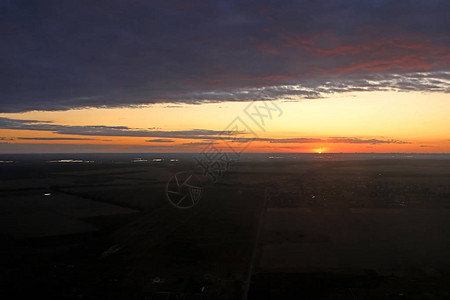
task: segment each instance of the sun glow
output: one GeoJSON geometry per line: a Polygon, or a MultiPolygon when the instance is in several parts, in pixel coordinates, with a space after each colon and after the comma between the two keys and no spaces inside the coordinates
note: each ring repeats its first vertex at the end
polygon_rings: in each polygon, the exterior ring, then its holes
{"type": "Polygon", "coordinates": [[[64,151],[73,151],[72,146],[87,152],[103,151],[108,152],[201,152],[206,143],[213,142],[216,147],[223,146],[217,138],[205,136],[205,142],[195,133],[196,129],[213,130],[219,133],[238,116],[262,139],[253,141],[246,152],[268,152],[347,153],[394,152],[423,153],[427,152],[442,153],[450,151],[450,142],[446,128],[450,128],[448,93],[394,92],[357,92],[340,94],[312,101],[290,102],[279,102],[279,106],[284,112],[280,118],[266,119],[265,133],[243,111],[249,103],[233,102],[210,103],[199,105],[188,105],[170,106],[166,104],[157,104],[134,108],[96,108],[61,111],[34,111],[19,113],[1,113],[0,117],[16,120],[34,120],[48,123],[48,126],[11,126],[7,121],[0,130],[0,153],[64,151]],[[95,136],[87,130],[93,126],[99,130],[99,135],[95,136]],[[175,131],[190,131],[191,134],[173,136],[175,131]],[[134,135],[135,131],[149,131],[149,135],[134,135]],[[152,136],[150,131],[158,131],[157,136],[152,136]],[[115,127],[110,130],[103,127],[115,127]]]}
{"type": "Polygon", "coordinates": [[[318,154],[321,154],[326,151],[325,150],[324,148],[319,148],[315,149],[312,151],[318,154]]]}

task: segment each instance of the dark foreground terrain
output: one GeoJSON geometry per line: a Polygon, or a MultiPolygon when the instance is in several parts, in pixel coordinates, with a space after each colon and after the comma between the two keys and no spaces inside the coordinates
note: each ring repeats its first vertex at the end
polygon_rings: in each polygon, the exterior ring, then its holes
{"type": "Polygon", "coordinates": [[[147,154],[141,156],[86,154],[82,155],[0,156],[0,181],[1,299],[15,299],[42,296],[48,299],[400,299],[450,299],[450,160],[447,156],[433,157],[343,156],[335,155],[287,157],[248,156],[236,163],[217,183],[204,185],[201,202],[192,209],[180,210],[170,205],[165,196],[166,183],[174,173],[194,169],[193,159],[187,155],[176,154],[163,156],[147,154]]]}

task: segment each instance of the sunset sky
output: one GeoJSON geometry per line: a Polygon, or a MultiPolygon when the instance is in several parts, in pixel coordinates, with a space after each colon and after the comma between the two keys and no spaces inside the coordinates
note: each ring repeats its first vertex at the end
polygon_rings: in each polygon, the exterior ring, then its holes
{"type": "Polygon", "coordinates": [[[93,152],[198,152],[211,145],[225,151],[244,148],[248,152],[364,152],[450,153],[450,2],[445,0],[413,1],[331,1],[200,1],[26,1],[0,0],[0,153],[93,152]]]}

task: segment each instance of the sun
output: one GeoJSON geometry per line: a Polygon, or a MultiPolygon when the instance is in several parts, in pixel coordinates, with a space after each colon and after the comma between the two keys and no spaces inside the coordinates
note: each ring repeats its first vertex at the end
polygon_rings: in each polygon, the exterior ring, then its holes
{"type": "Polygon", "coordinates": [[[324,148],[316,148],[318,149],[314,149],[314,152],[318,154],[321,154],[326,151],[325,150],[324,148]]]}

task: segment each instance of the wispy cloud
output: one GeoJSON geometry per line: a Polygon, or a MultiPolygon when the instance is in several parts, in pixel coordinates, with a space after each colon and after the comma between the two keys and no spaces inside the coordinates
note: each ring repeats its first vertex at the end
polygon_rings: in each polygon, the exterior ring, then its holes
{"type": "Polygon", "coordinates": [[[355,76],[333,77],[326,77],[311,79],[306,79],[295,82],[290,81],[290,84],[250,88],[228,89],[217,89],[213,91],[205,92],[197,92],[185,95],[180,99],[195,101],[241,101],[262,100],[294,100],[323,98],[333,94],[347,92],[376,91],[421,91],[450,93],[450,72],[425,72],[398,74],[374,74],[355,76]]]}
{"type": "MultiPolygon", "coordinates": [[[[88,136],[98,136],[145,137],[157,137],[154,139],[146,140],[146,142],[165,143],[172,143],[176,139],[200,139],[204,141],[196,142],[184,143],[184,145],[207,145],[215,141],[222,140],[226,140],[237,143],[247,143],[251,141],[268,142],[268,143],[281,144],[293,143],[297,144],[308,143],[337,143],[360,144],[409,144],[409,142],[395,139],[385,139],[367,138],[345,137],[315,138],[306,137],[284,138],[246,138],[244,131],[236,133],[244,137],[236,137],[234,132],[221,131],[204,129],[196,129],[180,131],[146,130],[141,130],[130,128],[126,126],[74,126],[54,124],[48,121],[26,120],[22,120],[0,117],[0,129],[47,131],[57,134],[88,136]]],[[[96,140],[91,138],[43,137],[30,138],[24,137],[17,139],[26,140],[40,140],[44,141],[59,140],[96,140]]]]}
{"type": "Polygon", "coordinates": [[[386,139],[364,138],[336,137],[326,138],[317,138],[301,137],[296,138],[255,138],[251,139],[247,138],[236,138],[231,142],[242,143],[246,143],[252,141],[268,142],[275,144],[299,144],[322,143],[335,143],[358,144],[411,144],[410,142],[393,139],[386,139]]]}
{"type": "Polygon", "coordinates": [[[85,138],[77,138],[59,137],[18,137],[15,139],[22,140],[32,140],[49,141],[53,141],[66,140],[70,141],[79,140],[95,140],[97,139],[85,138]]]}
{"type": "Polygon", "coordinates": [[[168,139],[153,139],[149,140],[146,140],[146,142],[164,143],[170,143],[174,142],[174,140],[168,139]]]}
{"type": "Polygon", "coordinates": [[[66,135],[99,136],[117,136],[140,137],[174,138],[187,139],[219,139],[221,134],[226,134],[227,132],[203,129],[197,129],[178,131],[146,130],[141,130],[124,126],[106,126],[102,125],[82,126],[59,125],[48,121],[26,120],[13,119],[2,117],[0,117],[0,129],[7,129],[22,130],[45,131],[52,132],[57,134],[66,135]]]}
{"type": "Polygon", "coordinates": [[[189,143],[184,143],[181,145],[188,146],[204,146],[218,144],[217,142],[191,142],[189,143]]]}

